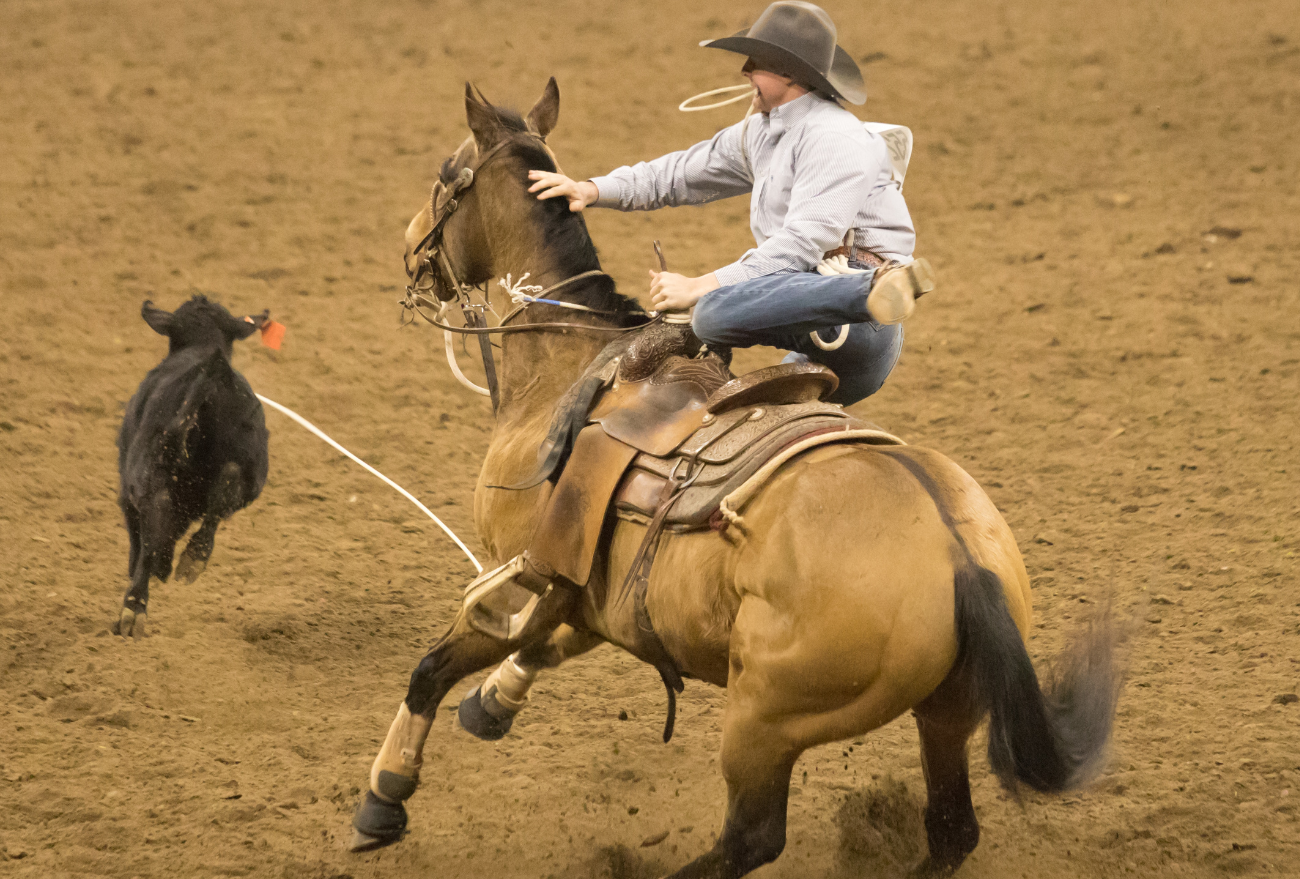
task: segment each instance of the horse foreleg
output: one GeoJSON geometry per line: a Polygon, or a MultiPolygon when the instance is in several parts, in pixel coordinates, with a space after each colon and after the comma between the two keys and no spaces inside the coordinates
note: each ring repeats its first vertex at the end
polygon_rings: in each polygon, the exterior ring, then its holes
{"type": "Polygon", "coordinates": [[[407,819],[404,801],[414,794],[419,781],[423,749],[438,707],[449,690],[461,679],[496,663],[523,647],[545,640],[567,616],[577,595],[566,588],[552,593],[539,605],[522,632],[510,639],[495,638],[472,627],[463,608],[446,635],[431,648],[412,674],[406,697],[371,768],[369,789],[354,817],[352,851],[363,851],[396,842],[404,831],[407,819]]]}
{"type": "Polygon", "coordinates": [[[491,741],[500,739],[510,730],[515,716],[522,710],[528,699],[528,694],[540,670],[556,667],[569,658],[586,652],[605,641],[593,632],[576,630],[569,625],[562,625],[545,640],[526,647],[504,660],[492,675],[463,699],[459,707],[459,719],[465,730],[481,739],[491,741]]]}

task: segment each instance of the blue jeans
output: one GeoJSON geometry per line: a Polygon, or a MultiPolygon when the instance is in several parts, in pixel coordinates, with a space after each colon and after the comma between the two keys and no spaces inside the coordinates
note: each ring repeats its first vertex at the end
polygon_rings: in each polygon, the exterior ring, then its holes
{"type": "Polygon", "coordinates": [[[868,269],[864,274],[825,276],[814,273],[796,273],[765,276],[709,291],[695,306],[693,329],[700,339],[712,347],[744,347],[766,345],[791,351],[784,362],[811,361],[828,367],[838,376],[840,384],[828,401],[848,405],[868,397],[881,387],[900,357],[904,337],[902,325],[880,325],[870,318],[865,302],[875,270],[868,269]],[[813,343],[809,333],[818,332],[823,341],[833,342],[843,324],[849,324],[848,338],[836,351],[824,351],[813,343]]]}

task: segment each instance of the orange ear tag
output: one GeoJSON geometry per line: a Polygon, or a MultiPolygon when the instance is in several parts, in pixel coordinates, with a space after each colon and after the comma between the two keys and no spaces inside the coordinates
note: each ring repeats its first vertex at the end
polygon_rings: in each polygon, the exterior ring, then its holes
{"type": "Polygon", "coordinates": [[[281,346],[281,342],[286,332],[286,326],[273,320],[268,320],[261,326],[261,341],[263,345],[274,350],[279,350],[281,346]]]}

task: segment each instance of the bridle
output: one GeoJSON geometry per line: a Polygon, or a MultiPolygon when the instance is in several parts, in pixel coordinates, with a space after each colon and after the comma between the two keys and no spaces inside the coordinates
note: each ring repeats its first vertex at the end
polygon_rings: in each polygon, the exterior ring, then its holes
{"type": "MultiPolygon", "coordinates": [[[[485,165],[512,142],[507,137],[478,158],[476,168],[463,167],[452,184],[444,184],[445,200],[438,205],[438,182],[431,190],[429,205],[431,229],[414,248],[416,265],[401,304],[406,314],[411,312],[444,331],[449,364],[458,380],[475,391],[491,398],[494,412],[499,408],[499,391],[490,335],[557,329],[626,333],[641,327],[606,327],[566,322],[537,322],[511,326],[505,326],[531,304],[541,303],[599,314],[625,314],[598,310],[577,304],[545,299],[548,294],[586,278],[611,276],[600,270],[587,271],[562,280],[532,296],[526,296],[494,326],[488,326],[485,311],[491,307],[487,304],[486,283],[476,286],[462,282],[448,255],[443,241],[447,224],[473,186],[485,165]],[[488,388],[480,388],[464,377],[455,361],[451,341],[451,333],[478,336],[488,388]],[[459,305],[466,321],[463,327],[448,324],[442,319],[453,301],[459,305]],[[471,296],[477,290],[481,291],[484,304],[474,303],[471,296]],[[423,308],[438,308],[436,316],[430,317],[423,308]]],[[[548,154],[554,157],[542,138],[529,134],[537,139],[548,154]]]]}

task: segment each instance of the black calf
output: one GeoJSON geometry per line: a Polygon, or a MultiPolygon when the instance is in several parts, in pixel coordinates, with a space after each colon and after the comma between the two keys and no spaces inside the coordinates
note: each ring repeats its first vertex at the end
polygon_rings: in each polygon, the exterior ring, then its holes
{"type": "Polygon", "coordinates": [[[266,321],[267,316],[237,319],[219,304],[199,294],[171,314],[144,302],[141,315],[151,328],[170,339],[168,356],[148,373],[127,407],[119,439],[120,501],[130,538],[129,574],[131,580],[115,632],[136,637],[144,636],[150,575],[166,581],[171,574],[174,545],[195,520],[203,520],[176,564],[176,574],[190,583],[206,568],[219,522],[255,500],[264,485],[268,470],[267,433],[262,407],[246,380],[229,364],[234,340],[248,337],[266,321]]]}

